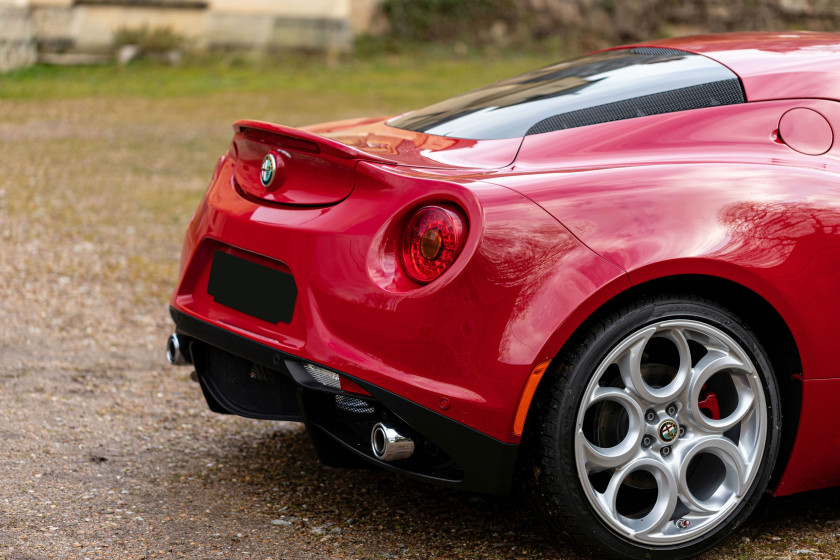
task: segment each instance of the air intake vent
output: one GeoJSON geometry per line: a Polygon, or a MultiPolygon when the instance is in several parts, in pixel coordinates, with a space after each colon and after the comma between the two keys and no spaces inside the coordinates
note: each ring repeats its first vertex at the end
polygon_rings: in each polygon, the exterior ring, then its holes
{"type": "Polygon", "coordinates": [[[690,53],[684,51],[672,49],[653,47],[638,47],[631,50],[632,54],[651,56],[684,56],[690,53]]]}
{"type": "Polygon", "coordinates": [[[736,78],[667,91],[606,104],[552,116],[537,123],[528,130],[527,135],[536,134],[632,118],[680,111],[741,103],[746,101],[740,83],[736,78]]]}

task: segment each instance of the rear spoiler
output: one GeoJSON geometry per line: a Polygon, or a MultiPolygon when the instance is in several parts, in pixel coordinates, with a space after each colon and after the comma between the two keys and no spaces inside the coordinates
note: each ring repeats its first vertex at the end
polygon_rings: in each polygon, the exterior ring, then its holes
{"type": "Polygon", "coordinates": [[[395,165],[397,162],[383,157],[371,154],[353,147],[319,135],[303,130],[261,121],[251,120],[239,120],[234,123],[233,127],[236,134],[242,134],[252,140],[278,147],[316,154],[323,152],[337,158],[363,160],[395,165]]]}

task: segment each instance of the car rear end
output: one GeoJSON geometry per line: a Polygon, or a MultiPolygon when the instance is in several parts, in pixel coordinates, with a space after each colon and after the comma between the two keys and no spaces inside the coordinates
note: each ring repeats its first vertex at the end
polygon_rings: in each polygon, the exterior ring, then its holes
{"type": "MultiPolygon", "coordinates": [[[[237,122],[233,143],[217,165],[210,187],[189,225],[182,254],[180,282],[170,304],[177,331],[170,341],[171,362],[192,362],[208,405],[215,411],[255,418],[304,421],[322,462],[341,467],[369,461],[416,478],[467,489],[505,493],[510,483],[520,435],[513,426],[525,382],[540,359],[540,345],[515,342],[525,329],[525,319],[511,316],[511,311],[540,293],[537,254],[554,261],[559,253],[574,259],[597,259],[550,216],[520,194],[475,179],[485,171],[458,166],[427,168],[406,165],[405,145],[399,162],[308,132],[249,121],[237,122]]],[[[494,152],[484,159],[499,167],[514,156],[519,140],[504,149],[492,142],[473,150],[480,161],[482,149],[494,152]]],[[[417,148],[424,135],[410,133],[396,142],[417,148]]]]}
{"type": "Polygon", "coordinates": [[[181,281],[171,303],[177,338],[173,342],[194,365],[211,409],[257,418],[305,421],[322,461],[336,465],[368,460],[422,479],[469,489],[503,492],[508,488],[530,399],[547,364],[574,326],[584,319],[593,293],[605,297],[627,287],[624,272],[589,249],[544,209],[505,184],[526,140],[549,132],[678,111],[744,102],[740,83],[726,68],[701,56],[653,47],[597,53],[496,84],[387,122],[374,120],[323,126],[307,131],[252,121],[238,121],[231,147],[219,162],[204,201],[189,226],[181,263],[181,281]]]}

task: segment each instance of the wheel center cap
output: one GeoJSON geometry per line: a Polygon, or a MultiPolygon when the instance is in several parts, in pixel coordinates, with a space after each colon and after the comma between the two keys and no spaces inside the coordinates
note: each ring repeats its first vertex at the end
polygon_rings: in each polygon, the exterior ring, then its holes
{"type": "Polygon", "coordinates": [[[658,429],[658,434],[661,441],[665,443],[672,443],[677,437],[679,429],[677,423],[674,421],[669,419],[662,422],[658,429]]]}

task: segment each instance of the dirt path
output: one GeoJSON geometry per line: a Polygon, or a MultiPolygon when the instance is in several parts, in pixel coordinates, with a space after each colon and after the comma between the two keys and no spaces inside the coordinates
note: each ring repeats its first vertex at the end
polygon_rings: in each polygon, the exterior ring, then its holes
{"type": "MultiPolygon", "coordinates": [[[[577,558],[570,548],[554,549],[543,527],[517,498],[492,498],[433,488],[374,470],[346,471],[318,465],[306,436],[295,424],[259,422],[209,413],[186,368],[170,368],[162,358],[165,337],[170,331],[166,302],[175,281],[182,234],[218,156],[229,141],[229,122],[236,116],[275,117],[269,97],[255,94],[204,99],[31,102],[0,102],[0,464],[0,559],[85,558],[502,558],[577,558]],[[252,108],[249,115],[238,114],[243,105],[252,108]]],[[[833,490],[790,499],[765,501],[750,524],[711,558],[840,558],[840,492],[833,490]]]]}

